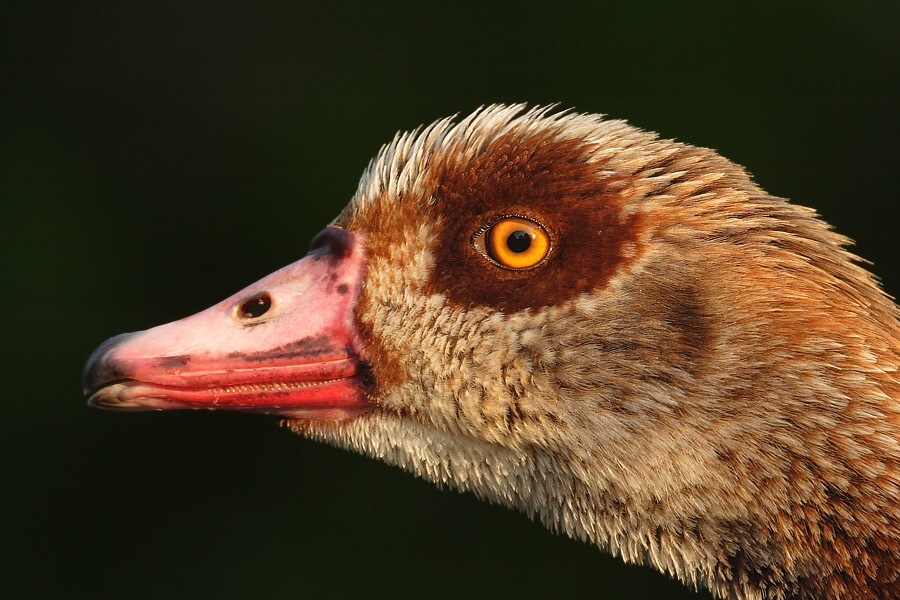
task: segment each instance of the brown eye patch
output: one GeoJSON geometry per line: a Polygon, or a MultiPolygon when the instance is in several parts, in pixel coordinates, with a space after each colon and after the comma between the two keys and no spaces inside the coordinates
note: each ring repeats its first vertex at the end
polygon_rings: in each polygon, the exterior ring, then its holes
{"type": "Polygon", "coordinates": [[[490,145],[485,152],[468,161],[448,165],[435,192],[435,202],[429,206],[435,221],[441,222],[434,245],[435,263],[427,292],[444,294],[449,301],[467,306],[474,304],[494,307],[504,311],[515,311],[559,304],[582,293],[602,288],[629,258],[625,252],[626,244],[637,245],[640,227],[639,212],[623,216],[623,201],[610,187],[611,179],[600,174],[599,165],[586,162],[587,143],[580,140],[553,140],[545,133],[522,138],[509,133],[490,145]],[[502,218],[507,215],[525,215],[544,226],[553,244],[552,256],[529,269],[496,268],[472,242],[472,234],[481,224],[502,218]]]}

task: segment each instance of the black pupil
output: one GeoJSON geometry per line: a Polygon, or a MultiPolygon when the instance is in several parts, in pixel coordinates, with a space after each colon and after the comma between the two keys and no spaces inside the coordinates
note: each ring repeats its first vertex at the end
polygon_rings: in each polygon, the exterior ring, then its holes
{"type": "Polygon", "coordinates": [[[531,234],[523,230],[517,230],[510,234],[507,239],[507,245],[510,250],[516,253],[521,253],[526,251],[530,247],[532,240],[531,234]]]}
{"type": "Polygon", "coordinates": [[[240,304],[239,309],[239,313],[242,318],[256,318],[266,313],[271,307],[272,301],[268,293],[263,292],[253,296],[240,304]]]}

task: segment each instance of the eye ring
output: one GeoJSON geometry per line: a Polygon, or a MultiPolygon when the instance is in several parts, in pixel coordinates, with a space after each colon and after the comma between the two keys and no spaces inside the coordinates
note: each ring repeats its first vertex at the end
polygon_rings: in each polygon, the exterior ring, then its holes
{"type": "Polygon", "coordinates": [[[551,239],[544,226],[531,218],[518,215],[506,215],[495,220],[478,230],[474,236],[472,242],[476,249],[495,265],[509,270],[520,271],[535,268],[544,262],[552,249],[551,239]]]}

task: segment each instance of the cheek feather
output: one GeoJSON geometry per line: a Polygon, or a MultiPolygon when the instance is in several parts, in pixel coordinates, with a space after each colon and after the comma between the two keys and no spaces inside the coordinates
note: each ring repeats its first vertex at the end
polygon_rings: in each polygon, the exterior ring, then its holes
{"type": "MultiPolygon", "coordinates": [[[[372,382],[370,396],[373,402],[380,404],[387,390],[394,390],[410,379],[410,370],[404,359],[411,356],[406,344],[416,343],[407,333],[411,323],[427,324],[434,319],[430,315],[440,308],[441,300],[425,298],[420,292],[434,267],[429,242],[433,237],[431,226],[418,223],[401,210],[396,212],[388,225],[391,236],[377,236],[368,248],[368,268],[367,279],[354,310],[367,351],[365,359],[377,376],[372,382]],[[402,263],[403,269],[395,268],[402,263]]],[[[417,336],[424,335],[427,327],[413,328],[417,336]]]]}

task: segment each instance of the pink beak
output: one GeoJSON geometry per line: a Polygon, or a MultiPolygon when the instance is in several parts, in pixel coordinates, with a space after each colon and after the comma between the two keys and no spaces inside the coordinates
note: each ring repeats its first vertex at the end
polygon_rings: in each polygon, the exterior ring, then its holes
{"type": "Polygon", "coordinates": [[[115,336],[100,346],[89,359],[84,372],[84,387],[91,406],[122,410],[211,409],[242,410],[302,418],[337,419],[354,416],[372,408],[365,396],[362,343],[356,330],[353,309],[365,275],[365,257],[361,236],[336,227],[328,227],[314,239],[308,256],[272,274],[222,302],[190,317],[140,332],[115,336]]]}

